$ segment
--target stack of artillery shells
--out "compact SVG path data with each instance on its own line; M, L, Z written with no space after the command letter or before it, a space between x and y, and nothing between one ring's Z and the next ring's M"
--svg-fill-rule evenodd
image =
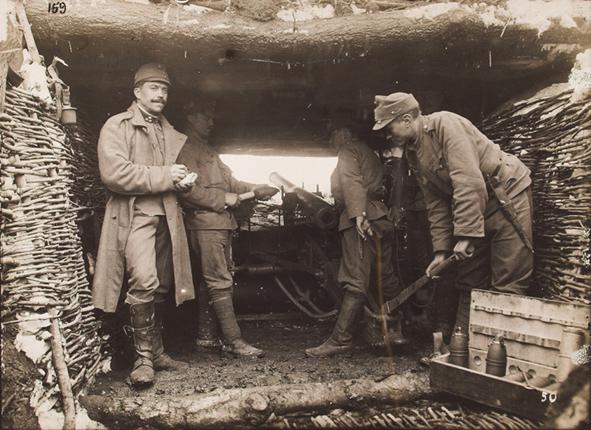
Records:
M13 88L6 91L5 112L0 115L1 209L0 228L2 256L2 322L48 318L48 308L53 307L58 311L69 373L76 396L92 380L102 362L103 342L98 333L99 323L94 315L88 278L77 223L78 215L86 209L79 206L72 194L80 177L74 173L79 157L61 124L55 120L54 113L44 108L37 98L19 89ZM44 408L58 402L59 392L51 358L51 349L36 361L43 379L43 392L37 404L44 402ZM49 330L46 325L36 335L37 339L47 341Z
M535 259L534 286L540 289L543 296L566 301L591 302L590 230L591 224L591 99L573 101L571 89L556 85L530 99L518 102L486 120L482 131L505 150L517 156L532 170L534 210L534 233Z

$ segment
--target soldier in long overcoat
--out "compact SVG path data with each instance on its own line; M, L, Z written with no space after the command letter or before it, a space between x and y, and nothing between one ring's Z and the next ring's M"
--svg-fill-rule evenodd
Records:
M194 298L189 252L182 216L176 193L186 189L180 182L187 174L186 167L174 163L187 138L173 128L161 113L166 103L170 81L164 68L161 64L149 63L139 68L135 76L134 91L136 99L127 110L108 119L100 133L98 145L99 174L109 193L101 234L92 291L94 306L106 312L115 312L122 289L125 270L130 280L125 302L130 305L131 325L137 358L131 376L132 383L136 385L150 384L153 380L153 371L176 366L176 362L163 352L161 333L161 304L174 283L176 303L180 304Z
M428 115L421 115L419 104L410 93L394 93L387 96L376 96L375 121L374 130L386 129L395 145L404 147L405 155L410 167L417 176L427 206L434 257L426 270L427 274L452 252L462 260L457 269L456 286L460 292L456 324L467 332L469 320L470 292L474 288L494 290L507 293L524 294L528 288L533 266L531 182L529 169L515 156L504 152L465 118L452 112L441 111Z

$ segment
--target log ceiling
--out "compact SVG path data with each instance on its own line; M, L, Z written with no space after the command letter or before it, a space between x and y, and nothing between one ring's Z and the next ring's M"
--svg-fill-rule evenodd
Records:
M227 131L240 129L240 136L252 134L249 129L263 127L279 141L287 134L306 133L306 124L313 124L311 135L324 136L327 122L347 110L364 127L370 123L373 95L399 90L414 91L427 111L442 108L459 111L476 120L519 91L570 69L574 56L573 48L586 43L589 33L576 28L553 27L538 37L538 30L521 25L486 26L478 14L464 9L456 9L431 19L410 17L400 10L293 23L279 21L259 22L233 14L217 12L200 13L174 4L142 4L113 0L103 2L86 0L70 2L66 14L48 16L45 0L28 0L26 9L41 53L48 59L58 55L70 65L60 75L72 88L76 98L100 118L118 112L130 101L132 76L138 65L148 61L160 61L168 66L174 85L168 113L174 120L183 99L206 95L218 100L218 122Z

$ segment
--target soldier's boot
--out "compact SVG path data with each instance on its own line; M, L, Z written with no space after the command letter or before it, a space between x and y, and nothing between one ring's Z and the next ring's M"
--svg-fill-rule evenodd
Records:
M214 312L208 300L207 290L204 283L201 282L197 291L198 297L198 319L197 338L195 342L198 349L207 350L222 350L222 344L217 322L214 315Z
M130 376L131 384L136 387L148 386L152 384L154 380L153 358L152 345L152 334L154 327L154 302L130 305L130 316L131 328L136 357L134 363Z
M168 354L164 352L163 339L162 341L163 321L164 303L155 303L155 309L154 328L152 334L153 370L177 370L187 365L185 363L172 359Z
M305 354L310 357L325 357L346 352L352 349L353 345L353 329L357 316L363 305L364 299L362 295L345 292L334 329L330 337L322 344L316 347L306 349Z
M408 339L404 337L402 329L403 313L399 309L394 316L385 315L387 329L387 333L382 333L384 337L384 341L389 343L391 345L404 345L408 343ZM384 288L383 292L384 300L388 301L399 295L402 291L402 284L397 276L393 276L386 282L384 282L383 288Z
M449 352L447 346L444 341L443 333L437 331L433 333L433 352L427 356L422 357L419 359L419 363L424 366L429 367L430 363L433 359L438 357Z
M441 332L443 337L443 342L444 340L445 344L449 344L453 330L453 325L448 323L449 322L437 322L435 328L435 332Z
M435 292L434 302L436 303L437 307L435 311L436 318L435 327L435 331L443 333L443 338L446 344L449 344L455 323L459 297L459 292L455 287L449 276L445 276L438 280Z
M223 335L224 341L227 347L227 351L236 356L253 357L263 357L264 351L249 344L242 339L241 331L237 323L232 301L231 294L228 292L217 298L213 301L212 305Z
M388 340L390 344L395 345L405 345L409 343L409 339L404 336L402 328L402 324L403 316L402 312L399 312L394 318L392 322L388 328Z

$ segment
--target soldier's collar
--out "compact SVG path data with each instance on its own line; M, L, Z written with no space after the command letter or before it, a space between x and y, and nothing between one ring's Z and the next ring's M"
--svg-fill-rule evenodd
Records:
M430 132L434 130L435 128L434 123L430 115L422 115L421 118L421 124L422 130L426 132Z
M419 118L420 123L418 129L417 136L415 140L411 142L407 142L406 147L408 150L412 151L416 151L418 145L420 141L423 131L423 127L422 118Z
M139 110L145 122L152 124L156 123L159 124L160 122L160 116L153 115L148 112L143 108L141 106L139 103L136 103Z
M413 142L408 144L411 150L416 150L420 144L424 133L428 133L434 130L433 122L429 116L420 115L419 120L419 125L417 134L417 138Z

